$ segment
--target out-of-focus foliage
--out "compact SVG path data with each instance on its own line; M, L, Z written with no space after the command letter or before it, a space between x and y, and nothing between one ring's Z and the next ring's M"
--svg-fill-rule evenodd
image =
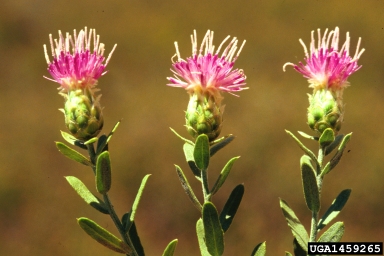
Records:
M241 155L226 183L215 197L215 204L220 212L232 188L244 181L245 193L236 218L226 233L225 255L249 255L258 242L267 241L269 255L280 255L291 248L291 233L279 208L279 196L287 200L307 229L310 223L310 214L304 201L301 185L299 162L302 152L283 130L311 132L306 123L307 94L310 90L304 78L290 68L284 73L281 66L286 62L297 62L303 59L304 53L298 38L309 44L311 30L340 27L342 42L348 30L351 36L351 49L355 47L358 37L362 37L362 45L366 50L359 62L364 67L349 78L351 85L345 92L346 113L341 133L353 132L353 136L338 167L325 178L322 197L323 212L342 189L352 188L351 198L339 217L345 224L344 241L382 241L384 234L384 205L382 197L384 190L383 132L384 92L384 1L343 1L292 1L288 0L262 1L102 1L98 0L90 1L14 1L6 0L0 7L0 104L2 111L0 123L0 255L116 255L93 242L76 224L76 217L87 216L109 230L113 230L113 222L83 202L67 183L63 176L77 176L91 188L95 181L89 169L65 158L57 150L53 141L61 140L60 130L65 130L64 117L57 109L63 107L63 99L57 93L57 84L42 78L48 76L42 44L49 44L48 33L79 31L85 26L96 29L108 51L117 43L117 48L107 68L110 72L99 80L105 117L104 133L109 132L118 119L123 121L109 146L113 165L111 196L120 216L132 204L142 178L149 172L153 175L147 184L135 221L147 255L159 255L173 238L179 238L175 255L199 255L198 243L195 233L195 224L199 214L182 191L173 163L184 163L183 144L167 127L172 127L183 136L188 137L184 127L184 112L189 101L185 90L166 87L166 77L171 75L171 58L175 51L173 42L178 41L182 58L191 55L190 34L196 29L200 41L208 28L216 32L214 42L217 46L228 34L248 41L234 66L244 69L250 89L239 93L240 98L225 94L224 104L226 104L222 134L234 134L236 139L212 159L210 172L220 173L221 164L234 155ZM200 186L191 173L186 173L192 187ZM186 162L181 168L188 170Z

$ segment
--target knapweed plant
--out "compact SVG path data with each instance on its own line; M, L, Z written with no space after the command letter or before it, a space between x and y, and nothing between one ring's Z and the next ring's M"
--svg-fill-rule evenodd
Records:
M174 73L175 77L168 77L169 86L185 88L189 95L189 103L185 113L186 127L193 140L184 138L172 130L184 143L183 148L186 160L195 178L201 183L202 188L203 202L199 201L181 168L176 165L176 172L183 188L192 203L201 214L201 218L196 222L196 231L201 255L207 256L209 255L218 256L224 253L224 234L230 226L238 209L244 193L244 184L239 184L233 189L225 205L219 214L217 209L212 200L213 196L217 193L226 180L234 164L239 159L238 155L229 160L222 169L213 186L209 186L208 175L208 169L211 157L235 138L232 134L218 138L222 129L224 107L221 103L223 99L222 92L235 93L246 89L245 84L246 77L242 69L232 69L244 45L245 40L238 49L237 38L230 39L228 46L224 46L230 37L225 38L216 50L213 41L214 31L208 31L205 35L199 48L196 31L191 35L192 47L192 56L185 59L181 58L177 42L175 42L177 60L173 63L171 71ZM265 243L260 250L264 250ZM219 52L223 48L222 54Z
M99 90L96 86L99 78L106 73L105 68L109 61L116 46L114 46L106 61L104 55L104 45L99 41L99 37L94 29L90 29L89 34L86 28L78 33L74 30L73 38L68 32L65 38L59 30L59 39L53 40L50 34L50 41L53 59L51 62L44 44L45 55L48 65L48 70L53 79L47 78L60 84L58 93L63 96L65 101L64 108L59 110L64 113L66 125L70 133L61 132L63 138L70 144L88 152L89 158L61 142L55 142L59 151L67 157L86 166L90 167L95 177L96 191L102 196L102 200L94 195L80 179L72 176L65 176L66 180L85 202L101 213L110 215L121 237L117 237L90 219L83 217L77 219L79 226L91 237L108 248L119 253L135 256L144 256L144 250L139 238L134 220L138 204L149 175L144 177L131 208L120 218L115 211L108 194L111 187L111 165L110 154L108 150L108 144L120 122L118 122L109 134L97 137L103 126L103 116L100 101L101 94L95 95ZM172 255L178 240L173 240L166 248L163 255Z
M351 57L349 52L350 42L349 32L346 36L346 41L339 50L339 30L337 26L333 31L326 30L322 36L319 28L317 46L313 30L309 50L300 38L300 42L304 48L306 65L299 61L300 64L286 63L283 68L290 65L307 79L313 92L309 97L309 105L307 115L308 126L317 134L312 136L299 131L299 135L318 143L319 149L317 156L310 150L295 136L291 132L287 132L305 153L300 160L303 187L306 204L312 214L310 232L308 233L294 212L284 200L280 199L281 208L294 237L294 255L308 255L308 242L339 242L344 234L344 223L340 221L325 229L328 224L341 212L350 195L351 189L342 190L320 219L319 215L321 206L321 196L323 180L338 164L351 137L352 133L345 135L339 134L344 118L344 111L343 94L344 90L349 84L347 78L361 67L356 63L365 50L360 48L361 39L359 38L355 55ZM325 158L335 152L327 162ZM318 232L325 230L320 237Z

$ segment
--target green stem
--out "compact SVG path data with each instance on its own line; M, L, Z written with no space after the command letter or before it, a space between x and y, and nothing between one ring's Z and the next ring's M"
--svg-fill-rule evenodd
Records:
M110 216L118 230L125 243L127 243L132 250L132 253L125 255L129 256L133 255L134 256L138 256L138 255L134 247L132 242L127 234L124 230L124 228L121 222L116 213L108 195L108 193L104 193L106 194L103 194L104 201L106 204L107 205Z
M129 246L132 250L132 252L128 254L125 255L128 256L138 256L138 255L129 237L125 231L123 226L115 211L113 206L108 195L108 193L104 193L103 196L104 202L105 202L108 209L109 214L119 232L125 243L129 245ZM97 157L93 144L89 144L88 146L87 144L88 151L92 165L93 163L92 169L95 175L96 175L96 163Z

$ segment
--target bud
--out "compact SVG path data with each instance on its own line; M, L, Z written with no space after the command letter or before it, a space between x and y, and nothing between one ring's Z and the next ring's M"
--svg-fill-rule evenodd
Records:
M324 32L322 37L318 28L318 43L315 42L314 31L312 31L310 49L310 53L304 43L300 38L300 42L304 48L306 65L301 62L297 65L292 63L286 63L283 67L284 72L286 66L291 65L298 72L308 79L309 87L313 88L313 95L309 96L310 105L308 109L308 124L312 129L321 133L327 128L332 128L336 135L340 129L343 119L344 109L342 98L344 89L349 86L348 77L362 67L356 64L365 49L360 49L361 37L358 41L355 54L352 58L349 53L350 43L349 33L346 34L346 40L339 51L339 28L337 27L327 35L328 29Z
M175 76L166 78L170 81L169 86L185 88L190 95L190 99L186 113L186 126L189 133L195 138L201 134L206 134L211 141L219 136L222 126L222 117L224 108L221 105L222 96L220 92L224 91L232 94L249 88L244 87L246 77L241 69L232 69L246 41L238 48L238 40L234 37L219 56L220 49L230 37L225 38L214 53L215 46L213 44L213 32L208 30L203 40L199 50L198 48L196 31L191 35L192 43L192 56L185 60L181 58L177 42L175 42L177 61L173 63L173 72Z
M61 109L64 114L65 118L65 123L68 129L75 137L84 141L89 139L98 135L101 130L103 126L103 119L102 110L99 101L100 96L95 99L94 95L87 89L84 90L79 89L68 92L68 95L63 95L66 99L64 109Z
M70 132L79 140L85 141L98 135L103 126L103 122L102 109L99 102L101 95L96 96L95 94L99 89L95 88L100 77L106 73L105 69L116 46L116 44L104 63L104 44L100 43L99 38L94 29L90 30L88 35L87 28L83 29L77 34L75 29L73 37L67 32L65 39L60 30L58 39L53 40L50 34L50 41L53 59L51 63L48 55L46 46L44 44L45 55L48 65L48 70L53 79L45 77L49 80L59 83L59 94L65 98L65 108L60 110L64 113L65 119L65 123ZM92 40L93 38L93 52L90 51Z
M335 99L331 91L327 90L320 90L309 96L309 101L310 105L308 108L308 124L310 128L322 134L325 129L330 128L334 131L335 135L340 130L343 119L343 106L338 104L337 99Z
M219 136L222 126L222 115L225 107L220 106L220 100L216 100L215 97L207 93L201 94L195 93L190 95L190 99L186 113L186 126L189 134L195 138L201 134L206 134L211 142Z

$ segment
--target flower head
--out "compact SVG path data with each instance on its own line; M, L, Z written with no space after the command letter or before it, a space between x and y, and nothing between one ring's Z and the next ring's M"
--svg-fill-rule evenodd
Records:
M314 36L314 31L312 31L310 49L310 54L302 39L299 40L304 47L306 66L300 61L298 65L291 63L286 63L283 67L284 72L287 65L291 65L297 71L307 78L310 84L310 87L314 88L314 91L325 89L329 89L333 91L338 91L342 90L349 85L347 80L349 76L362 67L356 63L364 51L365 49L359 50L360 46L361 38L359 38L355 55L352 58L349 54L350 38L348 33L346 35L346 40L339 51L339 28L337 27L327 35L328 29L325 31L323 36L321 37L320 29L318 29L318 42L316 47Z
M87 26L77 34L75 29L73 37L67 32L65 39L60 30L59 33L59 39L53 40L51 34L49 35L53 60L50 61L47 51L46 45L44 45L45 56L48 64L48 70L53 79L47 78L60 84L61 92L67 92L72 90L88 88L92 89L96 86L98 78L99 78L106 73L105 68L107 65L116 46L115 45L105 62L104 51L104 44L99 42L99 35L96 35L95 29L90 29L89 35L87 32ZM93 38L93 53L91 50L91 42Z
M245 43L245 40L238 50L237 44L238 40L233 38L219 57L219 53L224 44L231 36L226 37L215 52L215 47L213 44L213 32L208 30L204 38L198 51L196 31L191 35L192 47L192 56L185 60L181 58L177 43L175 41L176 53L173 57L177 56L177 61L173 63L171 71L174 73L174 77L168 77L169 82L169 86L186 88L190 96L190 100L185 114L187 131L195 138L201 134L206 134L211 142L219 136L221 131L224 108L221 104L222 97L220 92L223 91L233 94L236 92L246 89L244 86L246 77L241 69L232 69Z
M192 56L185 60L181 58L177 42L175 42L176 51L177 61L173 63L173 70L171 69L175 76L166 78L170 81L169 86L185 88L190 94L195 93L208 93L219 98L220 91L225 91L231 93L240 91L246 89L244 86L246 77L241 69L236 69L232 70L233 66L241 51L245 43L245 40L236 53L238 40L233 38L220 56L219 55L221 48L230 37L231 36L226 37L214 53L215 47L213 44L213 31L208 30L202 41L199 51L198 50L196 31L194 31L194 35L191 35L192 47Z
M99 78L106 73L105 69L116 46L116 44L104 63L104 44L99 42L99 38L94 29L90 29L89 36L87 32L87 26L85 29L80 31L78 35L75 29L73 37L67 33L65 38L59 30L59 39L53 40L50 34L50 39L53 61L51 62L48 56L46 45L44 45L45 56L48 64L48 70L54 79L46 78L60 84L59 90L59 94L63 96L65 100L64 108L60 110L64 113L65 123L69 131L79 140L85 141L98 135L103 126L103 121L102 108L100 104L100 99L101 95L96 96L95 92L99 91L95 87ZM91 42L93 38L93 52L91 52Z

